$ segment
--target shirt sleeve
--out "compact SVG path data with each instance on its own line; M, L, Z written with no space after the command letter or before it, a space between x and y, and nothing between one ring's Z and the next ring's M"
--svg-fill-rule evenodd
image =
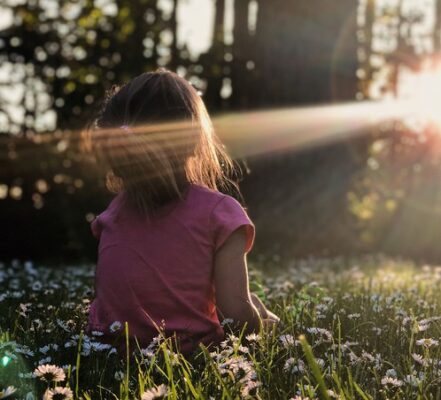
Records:
M238 201L229 196L225 196L222 200L219 201L213 210L211 216L211 222L214 235L215 251L217 251L225 242L232 233L242 226L246 227L246 237L245 253L248 253L251 249L253 245L255 236L255 227L244 209Z
M95 218L91 223L91 225L90 225L92 233L95 238L99 239L102 231L102 226L99 220L99 215L95 217Z

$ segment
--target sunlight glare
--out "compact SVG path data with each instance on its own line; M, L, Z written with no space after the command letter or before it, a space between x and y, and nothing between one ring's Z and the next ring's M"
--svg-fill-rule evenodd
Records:
M406 101L409 113L410 114L420 119L425 123L434 123L441 127L441 67L432 68L426 68L421 72L417 74L409 74L403 82L399 97Z

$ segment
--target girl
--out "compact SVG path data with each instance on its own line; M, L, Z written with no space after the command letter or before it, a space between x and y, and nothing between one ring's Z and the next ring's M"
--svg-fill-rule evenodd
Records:
M247 327L247 332L256 331L266 324L276 324L280 319L266 309L256 296L250 294L248 283L246 257L253 245L255 230L253 224L240 204L234 198L222 193L237 188L232 179L233 164L215 135L206 109L199 95L188 82L174 73L162 69L155 72L142 74L120 88L113 89L106 100L93 129L89 131L88 139L98 158L111 171L107 177L107 187L117 194L106 210L95 218L91 226L93 235L99 239L99 254L96 274L95 297L90 309L88 331L100 330L109 341L128 322L130 339L137 341L141 347L146 347L159 332L175 337L182 353L191 353L202 343L207 346L218 343L224 339L224 331L219 321L230 318Z

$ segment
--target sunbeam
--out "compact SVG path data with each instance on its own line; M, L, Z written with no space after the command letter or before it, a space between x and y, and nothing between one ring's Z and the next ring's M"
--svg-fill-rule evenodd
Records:
M234 157L257 156L279 151L297 151L307 147L316 146L349 139L366 133L366 128L371 127L383 122L402 119L415 114L415 105L418 100L357 102L309 107L299 107L247 112L230 113L213 117L213 124L215 132L227 145ZM195 128L190 122L175 122L171 123L151 124L131 128L132 134L156 141L167 141L174 151L185 146ZM87 135L97 135L99 141L112 140L115 147L120 147L124 142L126 135L122 130L113 128L94 131L74 131L62 137L52 133L42 133L37 142L56 145L61 140L67 140L74 145L81 141L82 145L72 147L82 151L91 149L89 139L84 140ZM20 154L35 150L20 147ZM2 160L8 157L7 152L2 152ZM138 146L135 141L129 145Z
M366 128L380 123L403 118L408 114L409 110L404 101L378 101L376 102L357 102L342 104L313 107L293 108L229 114L215 118L214 124L217 134L230 145L236 156L241 157L260 155L283 150L297 151L306 147L322 145L328 143L346 140L352 137L366 133Z

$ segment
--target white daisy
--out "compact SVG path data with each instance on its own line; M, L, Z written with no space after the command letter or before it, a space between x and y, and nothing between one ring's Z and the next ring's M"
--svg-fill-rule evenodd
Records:
M245 336L246 340L250 341L250 342L254 341L256 342L260 340L261 336L255 333L250 333L252 334L249 334Z
M417 364L425 365L426 363L422 355L416 353L412 353L411 355L415 362L419 363Z
M283 347L287 348L290 347L295 346L295 340L293 336L289 334L285 334L287 335L283 335L279 336L279 339L283 346Z
M168 393L168 389L166 385L162 384L154 388L149 389L142 394L141 399L142 400L151 400L164 398Z
M243 398L249 397L250 396L254 396L257 394L258 388L260 385L261 387L261 383L257 381L248 381L243 387L241 391L241 394Z
M49 382L59 382L64 381L66 377L65 373L62 368L56 367L58 366L47 364L43 364L45 365L41 365L34 370L34 375L44 381Z
M121 371L116 371L114 375L114 378L119 381L122 381L124 378L124 373Z
M386 376L382 378L381 383L384 386L388 386L399 387L403 385L403 382L400 380L396 378Z
M43 400L69 400L73 399L73 393L71 389L66 387L54 387L56 388L46 390L46 391L43 397Z
M421 346L423 346L427 348L434 346L438 346L439 342L440 341L430 338L425 338L416 341L416 345Z
M0 391L0 399L5 399L15 393L17 389L16 388L12 386L9 386L4 389Z
M117 332L118 331L122 328L122 325L120 321L114 321L109 327L110 331L113 333Z

